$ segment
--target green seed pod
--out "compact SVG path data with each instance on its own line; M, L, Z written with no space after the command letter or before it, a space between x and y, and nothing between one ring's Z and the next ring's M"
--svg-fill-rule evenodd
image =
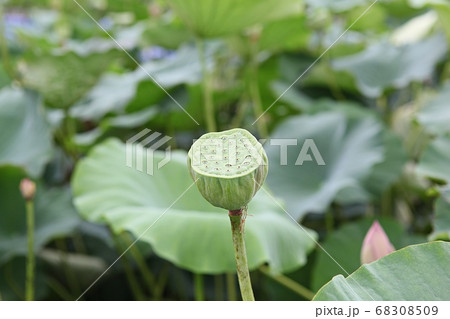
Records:
M267 156L262 146L251 133L243 129L234 129L226 131L210 133L203 135L193 144L188 154L188 165L191 175L203 197L213 205L228 210L239 210L246 207L256 193L264 182L268 172L268 161Z

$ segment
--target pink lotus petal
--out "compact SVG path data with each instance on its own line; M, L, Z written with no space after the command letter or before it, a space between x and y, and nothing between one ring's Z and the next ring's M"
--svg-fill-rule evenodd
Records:
M374 221L372 225L368 231L364 239L361 250L361 263L363 264L370 263L391 253L396 250L390 242L389 239L381 226L378 221Z

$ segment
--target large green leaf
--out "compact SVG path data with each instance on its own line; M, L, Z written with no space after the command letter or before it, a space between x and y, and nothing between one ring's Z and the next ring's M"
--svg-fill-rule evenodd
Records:
M447 268L450 263L450 243L444 242L433 242L424 244L409 246L374 262L363 266L346 278L341 275L335 277L316 294L314 300L346 301L361 300L405 300L409 301L418 300L450 300L450 275Z
M172 57L162 60L149 62L143 65L144 71L141 67L129 73L119 74L108 73L104 75L93 89L78 103L74 107L71 111L71 115L75 117L91 120L98 120L109 113L123 113L127 106L134 110L143 108L151 105L167 95L162 88L153 82L149 74L163 87L167 89L180 84L189 83L198 83L201 79L201 68L196 49L190 45L182 48ZM215 48L208 46L208 56Z
M401 174L403 166L407 160L406 150L402 147L402 140L396 135L390 131L386 130L383 135L384 153L384 160L376 164L367 178L364 179L363 184L364 188L374 195L381 196L384 190L396 180Z
M308 28L306 25L306 18L303 16L295 16L271 22L265 25L262 31L258 44L259 50L271 50L275 51L286 50L296 50L299 48L307 47L308 42L310 38L310 33Z
M417 167L418 173L432 178L446 182L448 185L450 182L450 137L444 136L435 139L428 145L423 154Z
M72 52L60 55L43 55L30 60L25 63L22 71L23 81L26 86L42 93L46 105L55 108L65 108L69 107L79 100L90 88L94 86L100 76L110 64L112 60L116 55L116 51L111 51L106 53L98 53L87 56L80 56Z
M369 0L306 0L306 3L315 9L321 9L326 8L335 12L340 12L348 10L358 6L367 5L368 7L369 3L370 5Z
M448 102L450 99L450 83L446 83L436 97L427 103L424 108L420 110L417 116L419 122L425 127L428 132L438 135L441 135L446 133L450 133L450 108Z
M406 152L402 146L402 142L400 138L386 129L383 133L383 142L384 146L383 161L376 163L372 168L370 172L366 177L362 179L359 186L355 185L340 190L336 199L339 203L365 202L374 199L380 199L384 191L396 180L400 177L403 166L407 160Z
M441 190L441 196L436 200L434 209L433 228L433 232L429 235L430 240L442 239L443 240L450 240L450 188L446 187Z
M293 0L190 0L169 0L170 3L180 17L192 31L201 36L208 37L216 37L228 34L235 33L253 25L263 23L291 15L300 13L302 9L301 2Z
M41 174L45 164L49 161L51 154L51 139L50 130L41 113L39 97L35 94L27 91L6 87L0 91L0 164L12 164L24 167L31 176L37 176Z
M419 42L398 47L392 45L386 42L377 43L369 47L361 53L337 59L333 61L333 67L337 70L346 70L352 73L355 77L359 88L364 95L371 97L376 97L381 95L385 89L390 87L403 88L413 81L423 81L431 76L435 66L445 55L447 51L447 44L444 36L439 34Z
M344 268L346 272L351 273L361 266L360 255L361 247L366 234L372 224L373 220L365 219L357 222L346 224L329 235L322 244L323 250L319 250L317 254L311 280L311 288L316 291L336 275L346 273L341 269ZM389 219L381 219L379 221L394 247L399 249L411 244L416 244L427 240L417 236L408 235L403 227L396 221ZM326 251L334 258L334 262L325 252Z
M17 255L25 255L27 251L26 217L24 200L21 195L19 189L19 183L26 175L24 171L20 167L7 166L0 166L0 189L1 193L0 210L0 264ZM79 218L72 205L70 192L68 188L58 189L45 189L38 183L35 199L35 235L34 248L37 251L50 240L57 237L66 235L72 231L78 224Z
M155 169L153 176L147 175L125 165L125 145L117 140L108 140L93 149L88 157L79 162L73 180L73 186L76 206L84 218L93 222L105 222L116 232L130 231L134 235L151 244L156 254L181 267L200 273L213 273L233 272L235 268L229 221L226 211L213 207L200 195L189 176L186 163L187 157L184 151L173 152L170 162L157 171L156 166L165 156L163 152L155 151L153 158ZM312 239L316 236L313 231L307 230L310 236L289 219L282 210L264 190L260 190L249 206L246 227L246 243L250 269L254 269L267 261L274 272L287 271L300 267L306 262L306 254L315 246ZM151 229L144 231L153 224ZM166 210L168 211L159 219Z
M265 145L271 167L268 177L268 183L277 195L285 199L290 213L296 218L300 218L305 212L323 212L341 189L359 187L362 180L369 175L372 167L383 159L382 129L381 124L371 118L350 118L339 112L323 112L315 115L294 117L287 120L278 127L271 136L271 141ZM302 165L295 164L306 139L313 140L326 165L320 165L311 149L306 149L311 157L312 161L304 161ZM279 146L273 145L275 139L296 139L298 145L287 147L287 165L282 165Z
M385 128L382 133L383 155L383 160L374 165L368 175L358 184L353 184L347 187L341 188L336 196L336 200L340 203L365 202L374 199L379 198L385 189L391 185L400 176L403 166L407 159L406 152L399 137ZM357 103L345 101L340 102L324 99L313 101L294 90L290 90L285 96L284 102L306 113L315 114L327 111L335 111L341 113L354 120L371 119L378 119L377 114L371 110L366 109Z
M158 21L150 21L150 24L143 34L142 37L147 44L155 45L165 47L165 48L176 49L188 40L192 38L192 34L184 27L180 21L175 21L179 23L169 23Z

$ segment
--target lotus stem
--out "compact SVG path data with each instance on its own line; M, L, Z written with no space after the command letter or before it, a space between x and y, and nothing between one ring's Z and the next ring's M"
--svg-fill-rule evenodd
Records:
M263 138L267 138L268 134L268 130L263 110L260 93L258 79L258 61L257 57L258 53L258 40L251 37L250 44L250 69L251 75L249 79L249 88L250 94L252 101L253 109L259 135Z
M3 5L1 5L0 8L0 45L1 55L5 71L7 73L11 80L14 80L15 76L15 71L11 63L8 46L7 45L7 41L5 36L5 32L4 17Z
M26 205L26 211L27 233L27 239L28 249L26 265L26 294L25 292L26 301L34 301L34 277L35 267L34 244L34 204L32 199L27 199L25 203Z
M194 273L194 280L195 296L195 300L198 301L203 301L205 300L204 285L203 275L196 273Z
M235 276L233 273L227 273L226 276L227 291L228 295L228 300L231 301L237 301L236 287Z
M219 301L223 301L224 299L224 293L223 295L224 289L224 283L223 285L224 279L222 275L215 275L214 278L214 290L215 300Z
M229 211L229 216L231 224L232 232L232 236L235 253L236 265L239 283L242 299L244 301L255 301L251 284L250 276L249 272L244 238L244 228L245 224L243 218L243 214L242 210L236 210L234 211Z
M161 297L157 293L156 282L154 277L151 271L147 265L145 258L142 254L139 248L135 245L133 245L133 239L129 233L125 232L122 235L126 245L130 248L130 252L132 257L136 263L137 266L141 273L146 285L148 286L149 291L153 296L156 300Z
M204 111L204 115L208 132L214 132L217 130L214 115L214 109L212 92L210 75L208 71L207 65L205 44L202 39L197 39L197 46L199 54L199 57L202 69L202 79L203 77L202 86L203 95Z
M145 295L133 270L132 264L127 255L126 254L122 256L121 260L124 272L128 282L131 291L136 301L142 301L146 300ZM120 235L115 234L111 228L111 236L115 245L116 249L119 254L123 253L124 249L123 244L121 240Z
M303 297L308 300L312 300L314 297L314 293L308 289L292 279L281 274L272 274L269 270L267 266L261 266L260 269L264 274L285 287L295 292L299 295Z

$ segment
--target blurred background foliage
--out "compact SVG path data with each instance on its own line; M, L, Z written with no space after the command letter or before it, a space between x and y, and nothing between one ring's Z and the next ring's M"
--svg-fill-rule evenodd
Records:
M450 239L450 58L450 4L444 0L350 0L219 0L90 0L2 0L0 35L1 58L0 76L0 300L20 300L24 298L24 256L26 252L25 207L17 185L26 175L37 182L35 251L37 256L36 298L44 300L76 300L181 193L190 183L185 164L185 150L205 131L244 127L260 138L314 139L326 165L320 166L314 161L294 166L303 143L288 148L287 165L280 165L279 145L264 144L271 163L265 191L260 192L249 209L247 240L252 279L257 300L307 300L335 275L346 273L313 242L315 238L350 274L360 266L359 253L363 239L373 219L379 219L396 249L418 243ZM208 205L194 188L144 236L81 298L87 300L237 300L238 296L229 232L225 214ZM172 163L151 177L124 166L124 141L145 128L173 137L168 144L176 150ZM284 214L284 208L303 226L301 230Z

